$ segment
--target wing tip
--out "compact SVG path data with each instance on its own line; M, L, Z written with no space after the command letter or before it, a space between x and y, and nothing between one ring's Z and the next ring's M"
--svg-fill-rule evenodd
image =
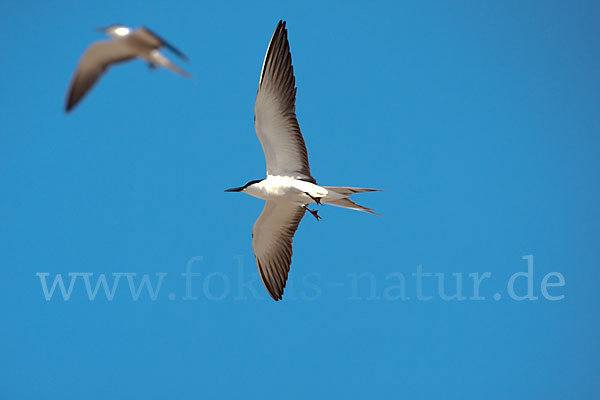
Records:
M282 300L283 294L281 294L278 296L274 295L273 293L269 292L269 293L274 301L277 302L278 302Z
M69 96L64 106L64 112L67 114L69 114L77 104L77 101L74 101L72 94L69 94Z
M278 23L273 37L275 37L274 38L279 36L282 35L285 37L287 37L287 29L286 24L288 23L284 20L280 20Z
M188 56L183 53L183 52L173 45L167 41L161 36L159 35L154 31L146 26L141 26L141 29L143 29L151 35L153 36L165 47L169 50L179 58L185 62L189 62L189 60Z
M266 68L265 67L267 64L272 52L275 51L274 48L277 45L282 42L283 37L283 42L287 42L287 36L286 21L280 19L270 40L264 60L259 83L259 90L262 83Z
M283 294L287 283L287 279L284 280L281 290L278 290L278 288L273 286L267 279L267 275L264 273L262 264L255 255L255 259L259 270L259 275L263 284L263 285L273 300L277 302L282 300Z

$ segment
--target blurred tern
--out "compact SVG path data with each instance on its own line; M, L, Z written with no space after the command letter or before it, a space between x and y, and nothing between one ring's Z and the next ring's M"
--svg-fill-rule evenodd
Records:
M310 171L306 146L297 121L295 111L296 88L285 22L280 21L271 39L263 64L255 105L255 129L265 155L267 171L265 179L251 181L240 187L226 190L226 192L242 192L267 201L265 206L253 229L252 236L252 243L261 280L272 298L276 301L281 300L286 284L291 262L293 236L307 210L318 220L321 218L316 210L309 209L308 205L312 203L331 205L375 214L372 210L355 203L349 198L352 194L375 191L376 189L318 186Z
M87 48L80 60L71 83L64 111L68 112L80 101L99 78L111 65L139 58L147 62L151 70L162 66L188 79L189 74L174 64L157 50L163 46L185 61L187 61L187 57L180 51L148 28L142 27L134 30L118 24L114 24L97 30L113 38L109 40L96 41Z

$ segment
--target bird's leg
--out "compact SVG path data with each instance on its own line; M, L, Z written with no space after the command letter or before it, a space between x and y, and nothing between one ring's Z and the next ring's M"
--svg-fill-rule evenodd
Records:
M310 194L307 192L304 193L311 198L317 205L321 205L321 197L314 197Z
M321 218L323 218L318 215L318 211L317 210L313 210L309 209L307 205L306 204L302 206L305 210L310 212L316 219L318 222Z

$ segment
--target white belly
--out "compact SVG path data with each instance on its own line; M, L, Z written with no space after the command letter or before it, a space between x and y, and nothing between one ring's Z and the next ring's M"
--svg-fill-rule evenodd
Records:
M326 196L328 192L326 189L312 183L287 177L277 176L267 176L266 179L247 188L245 192L250 195L265 200L277 200L293 202L300 204L304 204L313 203L314 201L310 196L317 198L321 198ZM309 197L306 193L310 194Z

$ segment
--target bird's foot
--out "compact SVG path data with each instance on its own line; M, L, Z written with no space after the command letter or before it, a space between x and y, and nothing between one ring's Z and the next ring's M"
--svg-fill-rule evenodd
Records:
M317 210L313 210L309 209L305 204L303 207L305 210L310 212L316 219L318 222L321 218L322 220L322 217L318 215L318 211Z
M307 192L304 193L311 198L317 205L322 205L321 202L321 197L313 197L312 195Z

